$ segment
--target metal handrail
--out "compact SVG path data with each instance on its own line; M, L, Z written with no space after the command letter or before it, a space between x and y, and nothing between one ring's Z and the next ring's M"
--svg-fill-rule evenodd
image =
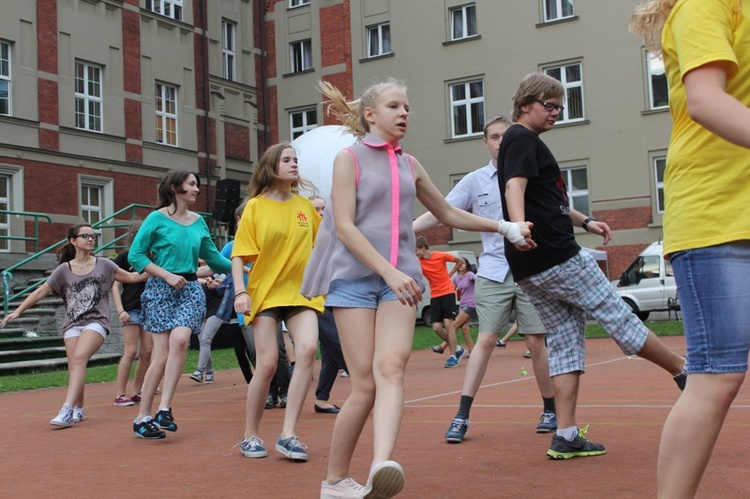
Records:
M53 223L48 215L40 213L5 210L0 210L0 215L13 215L29 217L34 217L34 237L4 235L0 236L0 240L11 240L34 241L34 251L39 252L39 219L42 218L46 219L49 224Z
M41 280L10 296L11 282L13 278L12 272L24 265L61 246L67 242L67 237L50 246L41 251L37 251L32 255L21 261L2 271L3 293L3 309L4 315L7 315L10 302L33 291L44 283L46 279ZM106 228L112 229L129 227L131 223L135 220L135 209L145 209L152 210L154 206L143 204L133 203L95 223L91 224L93 229ZM96 252L100 252L107 249L113 248L117 249L126 247L123 245L115 245L128 235L124 234L93 250ZM130 212L130 220L126 222L111 223L116 217L128 211ZM213 214L204 212L196 212L204 218L210 218ZM48 219L51 222L50 218L46 215L42 214L35 214Z

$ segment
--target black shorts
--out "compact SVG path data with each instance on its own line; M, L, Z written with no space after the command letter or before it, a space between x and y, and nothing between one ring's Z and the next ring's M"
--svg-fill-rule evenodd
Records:
M455 320L457 313L457 307L455 294L445 295L431 298L430 303L430 313L431 323L441 323L446 319Z

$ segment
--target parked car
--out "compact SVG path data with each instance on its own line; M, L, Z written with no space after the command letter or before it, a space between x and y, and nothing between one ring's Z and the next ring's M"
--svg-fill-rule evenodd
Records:
M417 314L416 318L417 322L421 321L424 325L430 325L430 292L429 283L424 278L425 288L422 299L417 306ZM477 259L475 254L470 251L458 250L460 251L449 251L445 252L459 257L466 258L470 263L472 267L472 271L476 273L477 267ZM452 262L447 262L446 266L449 273L453 269L454 263Z
M639 254L637 258L628 266L619 279L612 282L618 295L626 302L641 320L646 320L651 311L667 311L675 308L677 297L676 283L670 262L663 258L663 247L661 242L656 242L651 244Z

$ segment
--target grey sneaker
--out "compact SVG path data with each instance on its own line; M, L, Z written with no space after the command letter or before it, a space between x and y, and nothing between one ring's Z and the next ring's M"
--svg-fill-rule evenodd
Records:
M579 429L579 433L573 441L569 441L562 437L557 435L553 435L551 447L547 452L547 456L552 459L568 459L576 457L585 457L602 455L606 453L604 445L594 443L585 438L585 435L588 430L588 425L582 429Z
M450 428L446 431L445 436L446 441L450 443L462 443L470 425L469 419L454 418L451 423Z
M204 383L209 384L215 383L214 382L214 372L212 371L207 371L205 374L205 376Z
M60 410L57 416L50 420L50 425L57 426L63 428L69 427L73 425L73 408L69 403L65 403Z
M283 440L280 436L277 442L275 448L277 451L283 454L288 458L294 461L307 461L308 457L307 448L296 436L292 436Z
M250 458L262 458L267 457L268 453L264 445L264 441L256 436L254 436L249 438L242 441L240 445L240 451L243 456Z

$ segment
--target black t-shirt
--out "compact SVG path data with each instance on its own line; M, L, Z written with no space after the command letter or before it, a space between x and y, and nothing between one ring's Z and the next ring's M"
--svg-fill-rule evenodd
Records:
M121 300L125 311L137 310L141 310L140 297L145 288L145 282L139 282L141 283L129 284L122 283L122 287ZM128 255L129 251L125 250L114 259L114 262L122 269L129 272L133 272L134 270L130 265L128 261Z
M532 276L562 263L578 253L580 248L575 239L565 184L558 165L550 150L536 134L519 124L514 124L504 134L499 153L498 179L501 195L504 219L510 220L504 193L507 179L518 177L528 178L524 201L525 217L527 221L533 222L532 237L537 245L536 249L526 252L519 251L511 244L505 244L505 254L515 280Z

